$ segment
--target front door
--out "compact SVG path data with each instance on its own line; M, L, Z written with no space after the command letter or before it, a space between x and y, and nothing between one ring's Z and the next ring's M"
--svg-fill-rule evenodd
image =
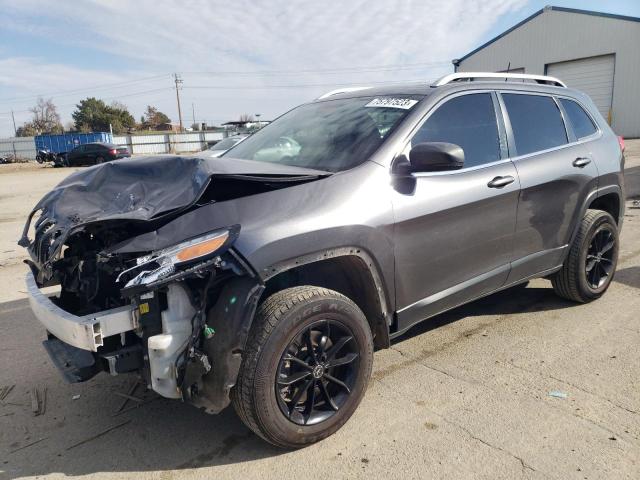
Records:
M392 198L395 216L396 300L398 311L398 331L402 331L418 321L501 287L505 282L509 273L519 190L518 174L513 164L507 157L504 133L496 118L497 96L489 92L466 93L446 99L432 110L412 138L404 153L418 143L440 141L459 145L465 153L465 166L461 170L413 174L407 182L395 186Z

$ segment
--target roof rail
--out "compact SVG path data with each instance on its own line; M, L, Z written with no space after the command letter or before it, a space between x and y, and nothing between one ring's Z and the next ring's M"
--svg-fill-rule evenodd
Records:
M505 81L509 79L517 79L525 81L529 80L536 83L562 87L566 88L566 84L560 80L554 77L541 75L510 73L480 72L458 72L446 75L435 81L431 86L435 87L458 81L472 81L484 79L504 79Z
M337 94L346 93L364 90L372 88L373 87L363 86L360 86L356 87L346 87L330 91L317 98L317 100L324 99Z

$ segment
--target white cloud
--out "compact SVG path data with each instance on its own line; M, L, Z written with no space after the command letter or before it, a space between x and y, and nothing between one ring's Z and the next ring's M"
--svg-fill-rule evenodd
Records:
M184 73L185 86L239 86L360 83L424 78L430 79L450 69L449 60L474 47L499 16L523 7L527 0L480 0L472 2L460 0L410 0L406 1L354 0L350 2L328 1L208 1L178 2L167 0L60 2L22 0L18 2L0 2L0 23L10 30L39 36L43 42L57 42L62 48L78 45L109 56L120 57L136 71L102 71L67 65L51 65L44 59L0 58L0 104L6 98L102 85L152 75L159 72L284 71L339 69L368 66L444 62L437 65L383 72L281 74L276 76L198 75ZM197 116L217 120L234 117L243 112L261 112L269 118L331 87L249 90L184 90L185 104L195 101L198 109ZM172 85L168 79L102 92L110 96ZM157 102L171 116L175 109L170 95L164 93ZM146 97L122 98L139 115ZM79 99L66 97L58 103L70 103Z

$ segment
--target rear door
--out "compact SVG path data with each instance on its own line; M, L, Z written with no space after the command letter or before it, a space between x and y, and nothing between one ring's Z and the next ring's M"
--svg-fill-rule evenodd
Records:
M585 143L577 139L570 124L565 123L564 116L565 112L558 100L551 95L536 93L507 91L500 93L510 144L510 153L517 169L521 185L514 241L514 258L508 283L552 269L562 263L578 218L580 209L588 193L595 188L598 172Z
M442 172L416 173L395 185L392 198L396 221L395 230L396 286L398 313L398 330L402 331L416 322L498 288L503 285L509 273L519 187L516 169L507 156L503 125L496 115L499 107L494 92L466 92L446 98L428 114L425 121L416 131L404 151L406 156L412 145L436 141L453 143L461 146L465 154L465 167L459 170Z

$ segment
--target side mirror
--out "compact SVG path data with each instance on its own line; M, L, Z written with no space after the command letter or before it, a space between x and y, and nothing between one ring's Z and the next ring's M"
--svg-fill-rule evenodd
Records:
M426 143L419 143L412 148L409 153L409 160L411 172L426 172L455 170L463 167L465 158L463 149L459 146L454 144L442 142L430 142Z

